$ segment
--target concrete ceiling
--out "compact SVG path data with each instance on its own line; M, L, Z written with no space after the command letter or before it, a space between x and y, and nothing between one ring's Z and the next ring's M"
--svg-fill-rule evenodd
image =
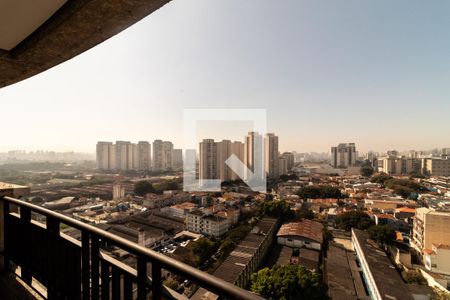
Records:
M161 7L171 0L44 0L38 6L33 0L0 0L0 88L17 82L42 72L79 54L93 47L130 26Z

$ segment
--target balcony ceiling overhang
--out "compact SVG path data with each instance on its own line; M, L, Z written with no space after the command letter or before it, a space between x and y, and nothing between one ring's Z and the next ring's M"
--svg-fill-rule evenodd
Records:
M38 2L31 0L0 0L0 88L17 82L30 77L72 58L89 49L127 28L164 5L171 0L43 0Z

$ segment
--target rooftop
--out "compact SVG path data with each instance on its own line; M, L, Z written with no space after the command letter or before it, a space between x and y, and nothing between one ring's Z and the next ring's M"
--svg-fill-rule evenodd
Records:
M293 236L304 237L317 242L322 243L323 241L323 226L321 223L313 221L306 219L301 220L303 221L298 222L294 222L283 224L277 234L277 236Z
M368 265L370 273L371 273L382 298L384 299L401 300L413 299L413 298L405 283L404 283L396 269L391 262L384 251L381 250L374 241L370 240L367 232L353 228L352 231L353 232L352 239L353 243L359 245L363 255Z

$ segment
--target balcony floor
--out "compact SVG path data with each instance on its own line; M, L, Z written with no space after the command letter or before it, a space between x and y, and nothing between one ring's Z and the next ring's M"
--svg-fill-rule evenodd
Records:
M34 292L26 288L17 280L13 274L5 271L0 271L0 300L30 300L43 299Z

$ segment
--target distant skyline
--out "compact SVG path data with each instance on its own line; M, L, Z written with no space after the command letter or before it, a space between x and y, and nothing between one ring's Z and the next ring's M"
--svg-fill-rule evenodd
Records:
M346 1L300 0L271 1L261 0L174 0L148 17L116 36L73 59L31 78L0 90L2 121L0 152L16 149L94 152L97 140L128 140L132 141L161 139L174 141L175 147L182 147L182 112L186 108L266 108L268 115L268 130L280 136L280 151L329 152L331 147L343 142L355 142L358 151L417 150L450 147L450 21L448 17L450 2L437 0L430 2L412 0L388 1L350 0ZM226 138L225 130L216 135Z

